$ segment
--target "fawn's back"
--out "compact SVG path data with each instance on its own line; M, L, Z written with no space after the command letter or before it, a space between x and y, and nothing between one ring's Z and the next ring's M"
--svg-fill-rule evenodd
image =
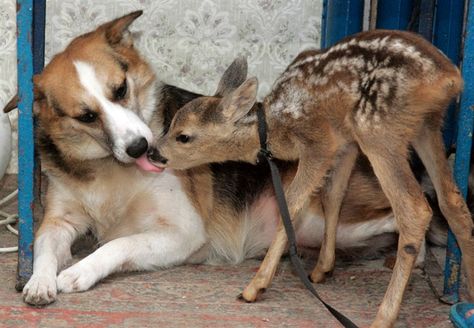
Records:
M426 120L434 122L436 126L440 124L445 110L452 98L458 95L462 88L462 80L458 69L437 49L421 37L408 32L378 30L369 32L363 32L347 38L332 47L322 51L307 51L300 54L274 84L273 91L265 100L265 105L272 116L284 126L301 130L303 122L310 122L320 124L325 121L338 128L370 130L378 127L392 129L415 130L418 125Z

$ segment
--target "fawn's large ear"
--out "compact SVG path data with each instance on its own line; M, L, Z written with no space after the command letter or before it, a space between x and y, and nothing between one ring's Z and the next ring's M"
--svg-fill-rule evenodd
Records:
M131 35L128 30L129 26L133 23L133 21L143 14L143 10L139 10L118 18L110 22L106 23L99 28L105 29L105 36L109 44L113 46L120 44L127 46L131 46L133 44Z
M45 98L44 94L40 89L38 85L39 75L35 75L33 78L34 86L34 102L39 101ZM18 107L18 103L19 99L18 94L14 95L11 100L7 103L3 109L3 113L7 113ZM33 106L35 111L38 107L39 106Z
M226 119L235 122L242 118L248 113L255 103L256 101L258 85L258 81L256 77L252 77L245 81L242 85L232 92L223 98L222 103L223 114Z
M223 97L240 86L245 80L247 76L247 61L245 57L241 56L233 61L231 65L227 68L222 77L218 85L215 95L219 97Z

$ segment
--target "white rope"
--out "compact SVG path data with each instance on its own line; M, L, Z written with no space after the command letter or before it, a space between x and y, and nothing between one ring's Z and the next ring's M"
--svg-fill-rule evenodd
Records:
M4 205L6 203L15 197L18 193L18 189L16 190L2 199L1 201L0 199L0 206Z
M16 235L18 235L18 231L11 225L17 223L18 218L18 214L10 214L6 212L0 210L0 217L4 217L6 219L1 219L0 222L0 226L5 225L8 230L12 233ZM2 199L0 201L0 206L2 206L8 202L15 197L18 193L18 189L17 189ZM12 246L14 247L6 247L0 248L0 253L6 253L19 251L17 246Z

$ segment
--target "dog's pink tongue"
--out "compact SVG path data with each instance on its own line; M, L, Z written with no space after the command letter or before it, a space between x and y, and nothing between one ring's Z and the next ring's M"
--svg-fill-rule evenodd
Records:
M136 163L142 170L154 172L161 172L165 169L163 168L157 167L151 163L148 159L146 154L137 159L136 162Z

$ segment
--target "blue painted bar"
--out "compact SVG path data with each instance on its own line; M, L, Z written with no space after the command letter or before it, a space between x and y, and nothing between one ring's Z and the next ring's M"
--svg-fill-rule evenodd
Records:
M434 34L433 43L454 63L458 65L460 61L460 54L464 14L465 0L445 0L443 1L438 1L436 8L435 19ZM448 110L446 115L443 134L445 144L448 150L454 143L456 138L457 129L456 118L456 107L453 103Z
M34 74L40 73L44 66L45 40L45 28L46 6L46 0L34 0L33 3L33 68Z
M321 29L321 33L320 48L322 49L326 48L326 40L327 12L327 8L328 0L323 0L322 7Z
M426 39L431 42L433 39L433 28L434 20L435 4L436 0L420 0L420 10L418 26L418 33Z
M377 10L377 19L376 28L381 29L394 29L407 30L413 8L413 0L386 0L384 1L378 1Z
M465 198L467 194L469 173L472 142L472 138L474 123L474 27L474 1L469 2L464 45L464 56L463 60L462 73L464 80L464 91L461 96L460 111L458 121L458 130L454 174L455 180L460 190ZM456 239L450 231L448 234L448 245L452 248L447 250L447 262L445 268L445 281L443 301L453 304L459 301L460 262L461 256L458 245L452 246Z
M325 36L321 39L324 40L323 48L330 47L342 39L347 36L361 31L363 24L364 0L341 0L339 1L328 1L323 8L323 17L325 17L324 28L322 32Z
M449 228L448 232L446 252L446 259L444 273L444 281L443 294L440 298L441 301L447 304L454 304L459 302L460 298L459 294L460 282L460 276L461 262L462 256L461 251L454 235Z
M18 164L19 168L18 181L19 192L18 197L19 226L18 257L18 268L16 289L21 290L31 275L32 274L33 236L33 206L34 196L33 192L34 152L33 136L34 132L32 109L34 96L33 95L33 84L32 80L33 72L33 44L32 40L33 36L32 32L33 14L33 0L17 0L17 45L18 77L18 93L19 99L18 108L19 112L18 125Z
M447 0L445 1L439 1L436 8L434 34L433 43L450 58L453 63L459 64L464 12L465 0ZM445 268L444 286L442 300L447 303L453 304L459 301L459 276L461 261L461 252L452 232L449 229L448 234ZM457 130L456 117L457 119L456 107L453 103L448 110L445 120L443 137L447 149L451 148L456 138Z

